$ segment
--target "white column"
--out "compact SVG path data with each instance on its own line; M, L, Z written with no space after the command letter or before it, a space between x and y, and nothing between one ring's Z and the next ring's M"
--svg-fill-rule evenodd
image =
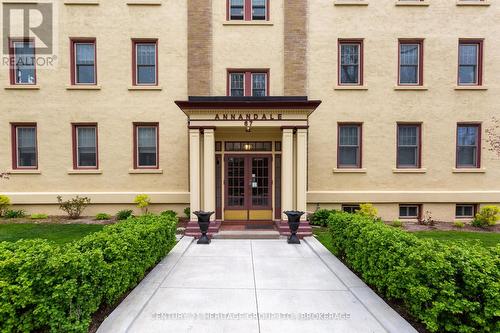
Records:
M297 210L306 212L307 206L307 200L306 196L307 192L307 141L308 129L297 129L297 159L296 163L297 185L297 195L296 208ZM302 220L306 220L307 217L305 213L302 217Z
M200 133L199 129L189 129L189 145L190 153L189 151L190 174L190 200L191 220L196 221L197 219L193 212L199 210L200 210L200 161Z
M281 178L282 188L281 195L282 201L281 205L282 211L292 210L294 209L293 204L294 200L293 195L293 129L283 129L282 132L282 180ZM286 215L282 214L282 220L287 220Z
M215 211L215 146L214 129L204 129L204 139L203 137L204 148L203 155L204 153L203 172L203 179L204 185L203 189L204 193L204 203L203 207L204 211ZM211 216L211 220L215 220L215 214Z

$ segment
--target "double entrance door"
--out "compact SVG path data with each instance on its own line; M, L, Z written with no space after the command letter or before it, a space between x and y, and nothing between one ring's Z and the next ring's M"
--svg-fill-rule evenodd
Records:
M225 202L224 213L226 221L272 221L272 155L226 155L224 159L225 161Z

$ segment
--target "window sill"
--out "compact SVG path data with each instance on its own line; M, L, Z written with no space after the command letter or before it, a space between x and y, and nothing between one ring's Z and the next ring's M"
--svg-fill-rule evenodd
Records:
M101 86L97 85L70 85L66 87L66 90L101 90Z
M162 0L133 0L131 1L127 1L127 3L126 4L130 6L141 6L148 5L157 6L161 6L162 4Z
M18 174L23 175L34 175L41 174L41 171L38 169L12 169L14 170L9 170L6 172L10 175L14 175Z
M137 85L139 86L129 86L128 89L130 91L161 91L163 87L159 86L149 86L145 85L143 86Z
M333 173L365 173L368 171L364 168L334 168L333 171Z
M394 89L396 91L427 91L428 89L428 87L424 86L395 86Z
M347 85L336 85L334 88L334 90L360 90L364 91L368 90L368 87L365 85L359 86L361 85L351 85L353 86Z
M67 171L68 176L69 175L78 175L82 174L85 175L89 174L93 175L98 174L102 174L102 170L100 169L71 169Z
M368 6L368 0L334 0L334 5L337 6Z
M40 88L40 86L38 85L10 85L3 88L6 90L39 90Z
M489 0L481 1L477 1L457 0L456 5L459 6L490 6L490 4L491 4Z
M163 174L163 170L161 169L129 169L129 174Z
M401 168L394 168L392 171L397 174L423 174L427 173L427 169L425 168L407 168L409 169Z
M426 7L430 5L430 2L427 0L422 1L416 0L414 2L408 1L399 1L397 0L395 4L397 6L413 6L422 7Z
M99 5L100 1L98 0L65 0L64 3L66 5Z
M489 89L485 86L470 85L472 86L463 85L465 86L455 86L454 90L458 90L475 91L485 91Z
M223 22L223 26L273 26L274 24L273 22L269 21L249 21L239 20L236 20L232 21L227 21Z
M484 168L453 168L452 171L454 173L486 173L486 169Z

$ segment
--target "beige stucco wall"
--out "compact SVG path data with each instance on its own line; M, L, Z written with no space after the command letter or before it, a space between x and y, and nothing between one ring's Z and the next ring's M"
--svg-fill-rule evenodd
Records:
M370 0L368 6L335 6L333 0L314 0L307 3L307 93L310 99L323 100L322 105L311 115L308 142L308 208L313 211L317 205L337 207L342 203L374 202L386 219L396 219L398 202L430 204L436 219L454 220L454 202L500 202L500 159L488 151L483 135L482 173L454 173L456 122L478 121L483 123L483 130L491 125L491 116L498 113L498 96L500 92L500 26L495 20L500 14L500 4L492 2L490 6L456 6L456 0L432 0L427 7L398 7L393 0ZM49 205L59 193L90 195L99 206L95 210L114 209L130 203L136 193L150 193L154 202L168 204L178 209L189 204L188 137L186 117L172 101L187 99L187 2L179 0L162 1L160 6L130 6L121 0L101 0L98 6L77 6L59 5L59 46L60 63L57 70L38 70L39 91L4 90L9 81L7 69L0 70L0 170L9 170L11 166L10 122L37 122L40 175L13 174L10 180L0 182L0 192L10 194L16 204L38 204L32 209L54 211ZM212 95L226 95L226 68L270 68L270 95L284 95L284 31L283 0L271 0L270 22L248 23L226 23L226 1L212 1ZM98 91L74 91L66 89L70 79L69 64L69 37L97 37ZM159 83L162 91L128 91L131 81L131 38L159 38ZM366 90L352 91L334 90L337 79L337 38L364 38ZM99 127L99 159L102 175L67 174L72 167L71 138L71 122L97 122ZM424 83L428 91L396 91L397 65L397 39L410 38L425 38ZM456 83L458 38L485 38L484 77L485 91L456 91ZM160 167L162 174L132 174L132 122L160 122ZM427 172L420 174L393 174L396 156L396 125L398 121L423 122L423 167ZM333 173L336 166L337 121L363 121L363 173Z

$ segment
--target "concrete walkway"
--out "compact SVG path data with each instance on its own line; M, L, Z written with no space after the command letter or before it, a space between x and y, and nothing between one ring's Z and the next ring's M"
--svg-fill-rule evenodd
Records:
M171 252L129 295L104 322L99 329L99 333L135 332L139 333L158 332L195 332L226 333L260 332L264 333L279 332L330 332L388 332L401 333L417 332L313 237L309 237L299 245L288 245L285 240L213 240L211 245L198 245L189 237L184 237Z

